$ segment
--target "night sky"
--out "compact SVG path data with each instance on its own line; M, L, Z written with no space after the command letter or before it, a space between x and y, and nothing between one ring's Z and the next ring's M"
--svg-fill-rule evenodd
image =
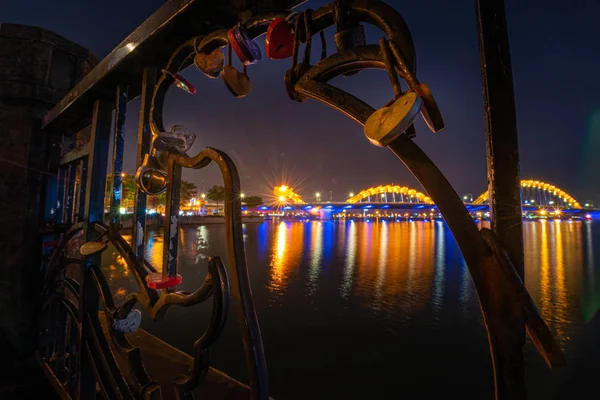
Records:
M325 199L343 200L349 192L376 185L393 183L420 188L412 176L390 151L369 145L359 125L337 112L312 100L301 104L288 100L282 78L292 61L269 60L264 54L264 37L258 39L264 59L249 69L254 91L244 99L235 99L220 80L210 80L193 67L183 73L199 90L194 97L177 89L170 89L165 110L166 129L175 124L185 125L197 134L197 142L189 153L193 155L204 146L216 147L229 153L237 163L245 193L268 194L267 182L280 183L282 177L299 188L301 194L308 198L316 191L321 191ZM600 204L600 178L597 173L600 162L600 46L599 1L506 0L516 97L522 178L542 180L557 185L582 202L590 198ZM485 139L474 0L390 1L403 16L411 30L417 50L418 64L417 77L431 88L445 119L446 129L434 136L418 116L416 140L438 165L461 194L467 192L477 195L486 188ZM89 48L100 60L164 2L159 0L48 1L35 0L5 1L0 5L0 22L20 23L44 27ZM355 76L338 79L332 82L377 107L382 105L393 96L385 71L364 71ZM127 173L134 173L136 129L140 101L133 100L128 111L125 168ZM203 170L185 172L185 178L206 189L221 180L214 165ZM376 43L381 34L375 29L367 29L368 43ZM304 7L318 8L326 1L309 1ZM328 51L333 52L333 32L328 32ZM314 61L321 46L316 39Z

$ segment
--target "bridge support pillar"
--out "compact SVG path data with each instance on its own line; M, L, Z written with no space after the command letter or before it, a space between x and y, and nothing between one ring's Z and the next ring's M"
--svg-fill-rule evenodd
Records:
M7 377L4 372L16 374L23 362L32 360L37 340L37 319L36 315L43 276L41 269L41 237L43 217L42 203L46 189L44 183L54 172L49 169L51 149L59 150L61 143L56 138L67 132L41 132L41 120L43 115L71 89L78 79L91 70L97 63L96 58L86 49L55 34L40 28L21 25L2 23L0 27L0 136L4 142L0 149L0 244L0 306L0 353L2 357L0 368L1 379Z
M332 210L328 209L322 209L319 211L320 219L323 220L331 220L332 218Z

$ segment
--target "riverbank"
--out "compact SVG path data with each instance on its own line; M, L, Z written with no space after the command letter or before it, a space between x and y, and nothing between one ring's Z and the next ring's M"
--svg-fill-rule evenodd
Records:
M225 224L225 218L222 216L201 216L197 215L189 216L180 216L179 222L181 226L185 226L221 224ZM149 216L146 220L146 224L147 228L154 228L161 227L163 223L164 217L160 216ZM261 223L265 219L261 216L242 216L242 223ZM122 229L131 230L133 225L133 218L129 217L122 220Z

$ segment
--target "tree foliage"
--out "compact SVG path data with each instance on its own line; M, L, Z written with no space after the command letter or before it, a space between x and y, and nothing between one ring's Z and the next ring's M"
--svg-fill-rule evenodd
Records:
M243 201L243 204L248 208L255 208L264 204L263 198L259 196L246 196Z
M207 198L216 202L223 201L225 200L225 189L223 186L219 185L213 185L206 193Z
M188 202L193 198L197 196L197 186L193 183L182 180L181 185L180 195L180 199L182 203L186 203Z
M136 187L135 178L134 174L126 174L122 179L121 207L130 208L134 208L134 203ZM196 196L197 192L197 186L193 183L183 180L182 180L181 184L180 201L180 205L184 205L188 203L190 199ZM157 208L164 207L166 203L166 193L163 193L157 196L148 196L147 200L148 204L148 208ZM105 201L106 207L108 207L112 196L113 182L113 174L108 174L106 182Z

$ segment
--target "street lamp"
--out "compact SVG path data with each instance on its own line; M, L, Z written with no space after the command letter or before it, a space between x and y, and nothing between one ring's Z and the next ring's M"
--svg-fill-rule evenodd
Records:
M320 196L321 196L320 192L316 192L315 195L315 196L317 200L318 203L320 200Z
M123 177L124 179L126 175L123 171L121 174L122 179Z
M245 198L245 194L244 193L240 193L240 198L243 199Z
M202 199L206 199L206 194L204 193L202 193L201 196Z
M349 192L349 197L353 197L354 195L354 193L353 192Z

